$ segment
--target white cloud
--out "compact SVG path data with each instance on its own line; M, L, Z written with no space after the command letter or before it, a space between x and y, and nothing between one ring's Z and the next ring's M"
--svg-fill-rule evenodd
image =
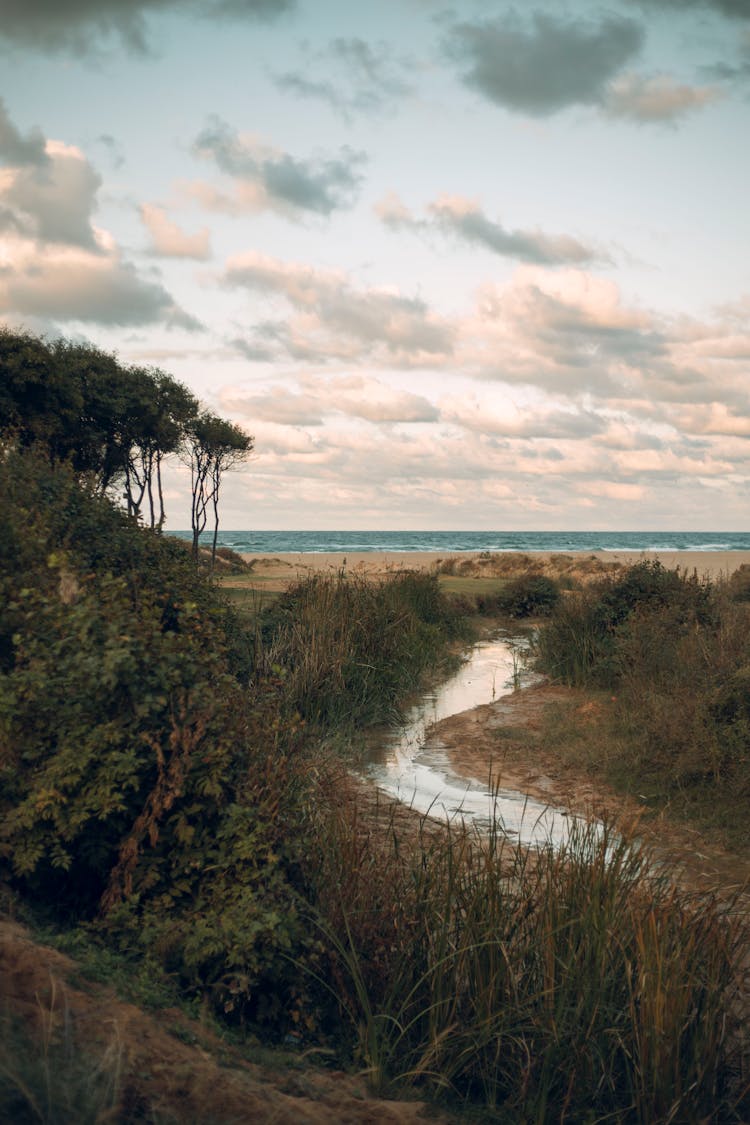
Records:
M6 149L24 161L0 170L0 218L4 218L5 234L0 251L0 310L8 319L22 316L57 322L79 321L93 324L119 326L158 323L193 330L199 327L198 321L178 307L159 280L144 277L129 263L109 232L93 224L102 179L79 149L56 140L44 141L44 159L28 160L27 143L17 144L17 132L6 118L3 129L12 142ZM36 153L38 137L34 132L29 143Z
M194 330L200 327L198 321L178 307L160 282L146 280L112 247L105 252L91 253L81 248L49 245L41 249L38 244L22 239L7 240L0 268L0 311L6 314L16 313L66 322L70 320L102 325L121 326L162 323L168 327Z
M189 235L170 219L163 208L150 204L142 204L140 208L140 216L151 237L151 253L164 257L206 260L211 257L210 238L208 227L204 227L195 234Z
M674 123L694 110L702 108L720 99L722 94L716 87L682 84L667 75L646 76L635 74L626 74L617 78L610 86L604 103L607 113L615 117L629 118L642 123Z
M429 219L417 219L394 192L375 205L375 212L385 225L395 230L408 230L418 233L437 230L501 256L538 264L581 264L606 257L603 253L568 235L552 235L540 230L509 230L498 221L489 219L476 201L457 195L443 195L427 206Z
M252 251L227 260L223 281L226 286L282 296L294 310L293 316L276 327L277 343L288 355L306 358L349 360L368 357L387 359L399 365L417 365L447 358L452 349L452 329L446 322L430 312L423 300L380 289L356 289L343 273L316 270L301 263L285 262Z

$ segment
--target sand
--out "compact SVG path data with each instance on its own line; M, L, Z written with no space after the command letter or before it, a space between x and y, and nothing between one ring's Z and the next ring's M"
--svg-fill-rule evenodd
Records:
M269 576L288 577L307 574L313 571L335 572L343 568L348 572L378 574L405 568L431 569L441 560L454 559L464 562L470 559L479 560L479 554L470 552L351 552L347 553L294 553L274 555L244 554L243 559L255 563L256 572ZM619 563L628 566L643 559L657 559L667 568L678 568L713 578L727 577L742 565L750 565L750 551L678 551L634 552L623 551L619 552L588 552L568 553L568 559L581 561L595 559L605 564ZM537 561L549 561L558 552L527 552L525 557ZM507 553L497 552L491 556L500 564L504 560L509 561Z

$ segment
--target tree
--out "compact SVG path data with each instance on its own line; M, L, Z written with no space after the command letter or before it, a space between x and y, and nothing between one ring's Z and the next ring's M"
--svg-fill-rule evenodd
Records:
M212 509L214 518L213 563L218 531L218 501L222 473L248 457L254 440L237 426L207 411L200 412L198 401L185 386L158 368L121 365L117 357L94 346L60 339L50 344L26 332L0 328L0 439L20 448L39 446L53 462L67 461L78 477L101 495L118 491L130 515L161 531L165 518L162 472L164 457L180 452L191 466L193 549L197 556L199 539Z
M127 447L125 459L125 495L128 511L139 517L147 505L149 526L161 531L165 517L161 470L165 456L178 452L184 445L189 427L198 415L198 402L189 390L171 376L159 369L132 367L123 372L124 384L127 389Z
M38 444L44 446L52 460L64 460L70 451L70 432L81 412L80 385L70 372L57 363L53 350L46 342L26 332L0 328L0 433L5 438L17 441L22 448Z
M193 556L198 557L200 536L207 524L209 507L213 510L214 524L211 559L212 568L215 559L219 522L218 504L221 479L223 473L247 459L254 446L254 439L238 426L225 420L205 410L187 425L186 458L190 464L192 492L191 523L193 538Z

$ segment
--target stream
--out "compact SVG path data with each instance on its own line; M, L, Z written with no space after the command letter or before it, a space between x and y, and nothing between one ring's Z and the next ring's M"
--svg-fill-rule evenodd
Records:
M508 836L526 845L561 845L567 838L572 817L563 811L541 803L519 791L483 785L457 775L451 767L449 753L432 728L439 721L482 704L487 704L513 690L519 678L519 646L506 637L475 644L468 658L452 676L427 693L405 713L403 722L381 733L369 751L364 768L364 774L382 790L423 814L446 819L461 819L483 829L490 827L493 816Z

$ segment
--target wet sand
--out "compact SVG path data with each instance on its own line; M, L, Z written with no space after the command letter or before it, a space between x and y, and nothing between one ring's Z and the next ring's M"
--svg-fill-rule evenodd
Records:
M344 552L338 553L292 553L279 555L243 554L244 560L256 563L256 571L268 576L291 577L319 571L336 572L343 569L348 572L368 574L380 574L405 568L430 570L452 558L463 564L468 560L486 563L486 553L460 552ZM491 558L500 564L510 561L510 555L520 562L523 558L543 562L562 557L575 561L597 560L603 564L630 565L644 559L657 559L667 568L678 568L713 578L727 577L742 565L750 565L750 551L674 551L640 552L615 551L611 552L582 552L562 554L558 552L493 553Z

